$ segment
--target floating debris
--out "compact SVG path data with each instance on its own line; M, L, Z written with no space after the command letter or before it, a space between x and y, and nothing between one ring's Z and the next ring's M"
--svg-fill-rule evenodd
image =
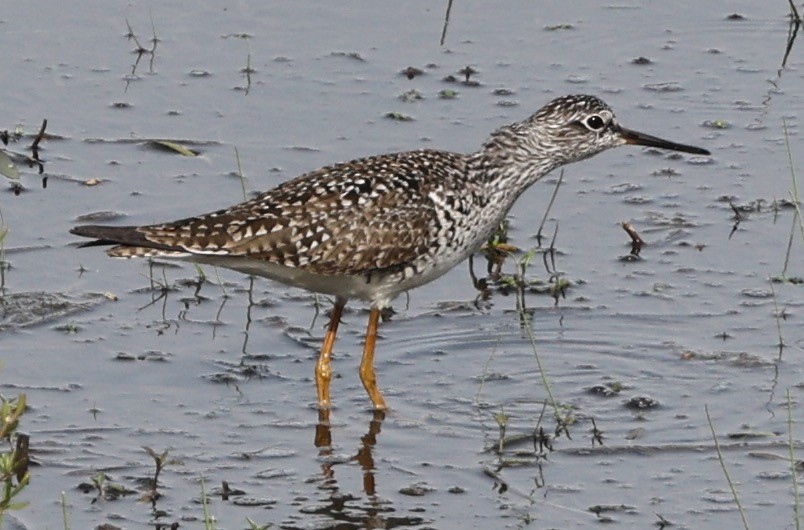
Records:
M567 30L571 30L575 29L574 25L567 23L560 23L562 24L548 25L543 28L548 31Z
M413 117L408 115L397 112L389 112L384 115L385 119L386 118L396 121L406 122L413 121Z
M652 398L648 396L636 396L629 399L625 404L626 407L631 409L638 410L643 410L656 408L660 405L659 401Z
M496 96L513 96L515 92L511 90L506 88L498 88L494 90L493 89L492 94Z
M705 127L715 129L728 129L732 127L732 124L724 120L717 119L715 120L706 120L701 124Z
M424 71L418 68L411 66L409 66L404 69L400 71L400 75L404 75L407 79L411 80L415 78L424 74Z
M354 60L362 62L367 62L358 52L331 52L330 55L332 57L343 57Z
M198 152L192 150L177 142L166 140L153 140L148 142L148 144L161 150L171 151L183 156L194 157L198 155Z
M643 86L644 89L657 92L674 92L684 90L678 83L674 82L668 82L666 83L647 84Z
M399 99L405 102L410 102L423 99L423 97L419 91L415 89L411 89L399 95Z

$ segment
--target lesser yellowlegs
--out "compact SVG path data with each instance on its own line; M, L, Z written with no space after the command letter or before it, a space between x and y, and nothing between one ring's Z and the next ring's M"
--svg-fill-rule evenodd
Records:
M708 156L708 150L669 141L620 127L610 107L594 96L572 95L555 99L526 119L497 129L477 153L466 155L430 149L374 156L324 167L286 182L246 202L211 213L156 225L118 227L89 225L72 228L72 234L97 239L87 245L115 245L106 252L113 257L149 257L172 258L224 267L336 297L315 370L319 408L330 407L331 356L343 308L350 297L364 300L372 304L359 373L363 384L376 410L387 406L378 388L374 368L374 352L380 312L398 294L438 278L477 250L499 225L521 193L554 168L587 158L606 149L628 143Z

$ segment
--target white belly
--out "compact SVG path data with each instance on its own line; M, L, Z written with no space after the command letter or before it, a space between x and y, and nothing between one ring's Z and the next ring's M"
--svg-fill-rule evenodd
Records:
M465 255L457 254L450 256L434 265L424 268L418 273L405 277L398 273L375 272L363 275L328 275L313 273L303 269L290 267L270 262L239 257L217 256L198 254L179 258L182 260L228 268L245 274L268 278L289 285L315 292L349 299L354 298L367 301L378 307L386 307L398 294L429 282L439 277L465 259Z

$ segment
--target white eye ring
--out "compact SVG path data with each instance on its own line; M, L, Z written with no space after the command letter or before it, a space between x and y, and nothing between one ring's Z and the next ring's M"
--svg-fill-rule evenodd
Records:
M585 120L584 123L586 127L593 131L598 131L605 126L605 120L601 116L597 115L592 115Z

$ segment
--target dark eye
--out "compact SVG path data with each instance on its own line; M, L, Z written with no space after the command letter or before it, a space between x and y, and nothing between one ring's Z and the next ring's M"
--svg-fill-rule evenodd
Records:
M599 115L594 115L586 119L586 125L592 130L599 130L605 125L604 121Z

